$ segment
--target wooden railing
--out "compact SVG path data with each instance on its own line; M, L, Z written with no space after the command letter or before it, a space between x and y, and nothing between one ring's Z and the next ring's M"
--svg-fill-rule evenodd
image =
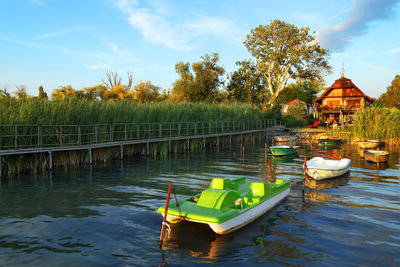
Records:
M25 124L5 125L0 125L0 150L32 148L58 147L61 146L75 146L124 141L185 136L202 136L212 134L218 134L239 132L255 130L260 130L279 125L285 125L285 123L277 120L258 120L254 121L228 121L206 122L175 122L153 123L124 123L81 125L29 125Z
M320 112L340 112L340 110L345 111L355 111L363 106L359 105L351 105L339 106L321 105L323 106L318 106L317 109Z

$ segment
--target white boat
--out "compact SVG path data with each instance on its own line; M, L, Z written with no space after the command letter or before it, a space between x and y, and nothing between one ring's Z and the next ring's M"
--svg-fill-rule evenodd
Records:
M306 162L306 172L308 175L316 180L320 180L327 179L340 176L346 173L350 167L351 161L350 159L332 160L325 159L321 157L315 157Z
M281 142L295 142L296 140L296 136L291 136L287 135L285 136L276 136L274 137L276 141L276 142L280 143Z

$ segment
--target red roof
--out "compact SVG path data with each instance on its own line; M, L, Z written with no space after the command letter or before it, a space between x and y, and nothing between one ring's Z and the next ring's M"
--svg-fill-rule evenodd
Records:
M287 103L286 104L286 105L290 105L299 100L298 98L295 99Z

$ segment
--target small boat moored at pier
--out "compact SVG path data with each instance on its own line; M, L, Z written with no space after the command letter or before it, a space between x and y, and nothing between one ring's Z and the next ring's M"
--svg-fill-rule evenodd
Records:
M194 196L177 202L171 202L167 212L167 221L171 223L177 223L184 220L199 223L208 224L213 231L218 234L224 234L232 232L248 224L262 215L275 206L289 194L291 185L289 181L277 179L274 183L270 182L259 182L247 180L243 177L233 180L218 178L214 178L209 187L200 194ZM165 208L161 206L156 212L164 214Z
M274 138L277 143L292 143L293 141L293 144L296 140L297 139L296 136L284 135L286 136L275 136Z
M381 143L379 141L375 140L366 140L362 141L358 141L358 145L360 148L369 149L379 147L377 146Z
M363 155L366 160L378 163L387 162L388 158L390 154L388 151L370 150L364 150L364 151Z
M306 172L308 175L316 180L320 180L327 179L340 176L346 173L350 167L351 161L350 159L332 160L325 159L321 157L315 157L310 160L306 162Z
M270 146L269 149L272 155L275 156L284 156L296 154L299 148L299 146L287 146L284 145L280 146Z
M341 138L336 138L332 137L330 138L322 138L318 139L319 145L324 146L335 146L341 143Z

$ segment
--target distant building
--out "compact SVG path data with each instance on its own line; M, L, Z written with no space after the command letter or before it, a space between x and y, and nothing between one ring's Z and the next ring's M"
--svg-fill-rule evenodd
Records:
M359 109L365 107L367 103L371 103L375 100L365 94L349 79L344 77L343 73L341 78L336 80L321 96L314 100L314 111L315 117L321 120L326 121L331 115L336 119L334 120L340 121L340 115L343 115L343 120L346 121Z
M284 115L285 114L287 113L290 106L296 104L301 104L299 105L303 106L304 114L300 114L301 116L305 116L306 115L307 107L306 103L302 101L297 98L287 103L282 103L281 106L281 111Z

